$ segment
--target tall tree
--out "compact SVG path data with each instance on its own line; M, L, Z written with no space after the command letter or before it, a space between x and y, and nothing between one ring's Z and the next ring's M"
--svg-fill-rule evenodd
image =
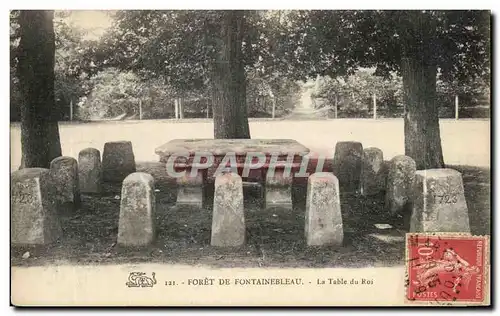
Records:
M54 75L55 53L55 39L53 21L54 11L34 11L19 11L19 31L20 39L17 52L18 66L18 75L22 101L21 110L21 139L23 156L21 166L26 168L37 167L48 168L52 160L61 155L61 149L58 125L58 112L54 110Z
M405 141L405 154L413 158L416 162L419 169L439 168L444 167L444 161L441 143L438 110L436 103L436 84L438 65L435 54L434 40L435 32L434 28L438 28L437 21L431 15L416 11L409 11L406 16L409 25L404 39L401 45L401 60L400 67L403 78L404 101L407 109L404 119Z
M70 110L68 106L72 100L74 102L80 97L87 93L89 89L88 78L96 72L92 66L92 46L88 45L89 41L84 39L86 32L80 27L71 22L72 11L55 11L54 16L55 48L56 46L55 59L55 81L54 88L56 106L53 111L59 111L60 115L60 119L69 118L69 114ZM10 65L11 71L11 95L10 99L11 107L11 121L20 121L20 91L17 73L17 66L18 58L17 53L20 37L19 30L19 10L11 11L10 17L11 43L10 42L11 61Z
M250 138L246 100L246 80L242 48L242 41L245 30L245 18L242 11L224 11L222 14L220 35L216 37L217 47L217 54L216 61L214 65L212 78L214 107L214 134L215 138Z
M264 39L260 11L220 11L216 10L188 11L179 10L171 11L143 11L118 11L115 16L115 24L97 45L95 64L99 67L116 67L120 69L133 70L148 77L162 78L181 96L188 91L210 91L214 110L214 134L216 138L250 138L246 100L246 74L249 68L253 68L263 51Z
M436 101L436 80L438 72L443 80L454 81L466 81L476 77L489 77L490 11L298 11L290 13L288 17L292 25L290 39L294 46L294 53L288 55L290 63L301 70L294 72L312 76L318 74L335 76L348 74L359 67L377 67L377 74L385 75L394 70L402 75L406 107L405 120L405 153L416 161L418 169L439 168L444 166Z

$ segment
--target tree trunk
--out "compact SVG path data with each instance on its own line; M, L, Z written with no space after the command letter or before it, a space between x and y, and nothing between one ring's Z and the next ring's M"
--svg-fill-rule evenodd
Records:
M214 105L213 109L214 123L214 135L216 139L241 138L250 138L246 98L246 77L244 67L242 47L242 40L244 33L244 16L243 11L230 10L232 11L223 11L221 22L221 32L218 41L218 52L216 61L213 72L213 97Z
M335 96L335 100L334 107L335 105L334 112L334 116L336 120L338 117L338 97L336 93Z
M436 84L437 66L426 64L426 58L408 57L402 60L403 85L404 89L404 101L407 106L404 121L405 145L405 154L415 160L418 169L444 168L444 162L441 143L438 114L438 110L435 103L436 97Z
M184 119L184 99L185 98L181 97L179 99L178 105L179 103L179 117L180 119Z
M401 61L401 68L403 76L404 101L406 108L404 121L405 125L405 153L414 159L418 169L444 168L444 162L441 144L438 110L436 103L436 83L437 71L435 49L434 44L436 27L435 22L428 13L417 11L407 11L407 17L412 23L412 28L408 30L410 35L403 40L403 57Z
M55 109L54 86L55 38L53 24L53 11L21 11L19 16L20 34L20 39L18 55L19 60L18 67L19 84L23 101L21 108L21 139L23 156L21 166L27 168L36 167L49 168L51 160L61 155L61 147L58 126L59 112Z

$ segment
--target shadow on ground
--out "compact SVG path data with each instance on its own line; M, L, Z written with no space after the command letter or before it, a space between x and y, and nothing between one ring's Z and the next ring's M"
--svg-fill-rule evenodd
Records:
M155 244L141 248L124 248L116 245L120 200L120 185L106 183L103 195L83 195L81 207L77 210L61 209L60 214L64 235L58 242L49 246L11 247L11 261L13 265L20 266L59 264L104 264L158 262L221 267L354 267L404 265L404 237L408 220L402 217L391 218L384 212L383 195L368 197L349 195L340 196L344 228L344 246L339 248L329 247L306 247L304 237L304 220L306 187L304 183L295 183L293 192L294 210L276 208L264 210L261 205L259 188L249 187L245 189L245 214L247 229L247 241L245 246L235 249L223 249L210 247L212 187L207 188L206 206L202 209L175 206L176 183L168 178L163 165L159 163L138 163L138 171L151 173L156 180L157 224L158 230ZM467 202L469 209L472 234L490 234L490 169L465 166L449 166L462 172ZM374 224L391 224L390 229L379 229ZM26 250L30 252L29 259L21 259Z

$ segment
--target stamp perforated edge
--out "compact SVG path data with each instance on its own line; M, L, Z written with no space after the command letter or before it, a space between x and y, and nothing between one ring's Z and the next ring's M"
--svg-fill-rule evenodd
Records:
M405 285L403 291L405 305L420 305L441 307L444 306L490 306L490 258L489 260L490 252L490 235L472 235L471 233L455 232L409 232L405 234ZM451 238L455 237L458 239L466 238L471 239L483 240L485 245L484 249L483 270L483 277L482 279L484 295L483 302L462 300L460 301L451 301L441 304L431 301L425 301L409 300L407 296L407 289L409 281L408 265L409 263L409 249L408 244L409 236L414 236L416 235L424 237L429 236L437 237L444 236Z

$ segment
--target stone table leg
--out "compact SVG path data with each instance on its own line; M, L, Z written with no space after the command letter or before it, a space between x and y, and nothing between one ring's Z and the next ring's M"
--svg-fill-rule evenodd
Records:
M177 179L178 190L177 195L177 199L176 201L177 205L193 205L202 208L204 204L204 187L206 176L206 170L198 170L196 176L191 176L191 170L187 169L184 175Z
M242 177L243 183L244 193L246 193L245 189L250 189L252 193L255 193L258 189L258 196L253 194L251 196L257 198L257 204L259 208L265 208L265 173L260 169L251 169L247 177ZM244 167L240 167L242 168L238 168L238 173L239 175L243 174Z
M293 177L292 173L288 174L284 174L284 169L279 169L277 168L272 176L266 172L265 193L265 208L276 207L283 207L291 210L293 208L292 199L292 189Z

